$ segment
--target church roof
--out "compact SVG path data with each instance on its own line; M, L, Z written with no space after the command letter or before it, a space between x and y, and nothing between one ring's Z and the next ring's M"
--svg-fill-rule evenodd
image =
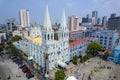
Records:
M65 15L65 10L63 10L61 22L60 28L63 29L67 28L66 16Z
M44 20L43 29L48 31L52 31L52 27L50 17L49 13L48 6L46 6L46 11Z
M42 38L41 37L37 37L33 38L29 36L28 38L27 36L27 40L32 42L33 43L38 44L36 45L42 46ZM59 42L56 40L54 40L53 43L56 44Z

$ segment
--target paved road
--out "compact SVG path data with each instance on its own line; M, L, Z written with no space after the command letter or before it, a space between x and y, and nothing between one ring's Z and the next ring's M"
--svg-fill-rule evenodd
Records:
M0 58L0 80L8 80L8 78L10 76L11 79L9 79L10 80L28 80L25 75L22 71L23 70L19 69L17 64L13 63L13 61L8 58L6 54L5 56L1 57ZM35 78L30 78L32 79L28 79L31 80L35 80ZM17 77L18 76L20 77Z

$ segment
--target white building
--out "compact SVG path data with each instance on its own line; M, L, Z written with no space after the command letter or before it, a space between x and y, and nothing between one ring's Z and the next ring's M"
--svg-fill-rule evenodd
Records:
M70 42L69 46L70 50L70 60L72 60L75 55L79 56L83 56L86 55L87 45L87 41L83 39L77 38L71 38L69 39L73 41L74 42Z
M26 53L30 57L32 56L35 62L39 65L41 66L43 71L47 71L52 70L58 66L60 62L64 63L69 61L70 60L69 47L69 28L68 30L65 14L65 12L63 12L61 23L59 30L57 31L58 33L58 40L54 40L54 30L52 30L52 27L50 18L48 10L48 7L46 7L46 11L43 27L41 31L36 29L32 29L32 27L30 31L30 36L26 37L28 38L23 38L20 42L19 40L20 45L20 49ZM41 32L42 36L40 36L39 31Z
M85 30L78 30L76 31L70 31L69 33L69 37L72 38L85 38Z
M79 27L81 22L79 18L80 17L74 16L69 16L68 25L70 31L74 31L79 30Z
M101 43L100 44L104 47L103 48L107 49L112 50L115 48L117 39L119 38L118 33L117 31L113 30L103 30L92 34L92 37L97 38L97 41Z
M21 9L20 12L20 23L22 27L29 27L30 25L30 24L29 11L25 9Z

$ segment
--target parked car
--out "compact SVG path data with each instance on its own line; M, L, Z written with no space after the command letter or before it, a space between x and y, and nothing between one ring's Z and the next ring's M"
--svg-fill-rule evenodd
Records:
M27 65L23 64L20 66L18 67L20 68L22 68Z
M29 79L35 76L32 74L28 74L25 76Z
M26 73L26 75L29 74L31 74L31 71L29 69Z
M26 72L30 70L27 68L26 68L22 70L25 74Z
M11 58L12 60L18 57L15 56L12 56Z

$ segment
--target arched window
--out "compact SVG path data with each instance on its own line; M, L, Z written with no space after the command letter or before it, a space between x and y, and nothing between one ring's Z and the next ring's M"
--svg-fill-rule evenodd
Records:
M46 33L44 37L45 37L45 41L46 39Z
M48 35L48 41L50 38L49 33Z
M53 41L53 34L51 34L51 38Z

